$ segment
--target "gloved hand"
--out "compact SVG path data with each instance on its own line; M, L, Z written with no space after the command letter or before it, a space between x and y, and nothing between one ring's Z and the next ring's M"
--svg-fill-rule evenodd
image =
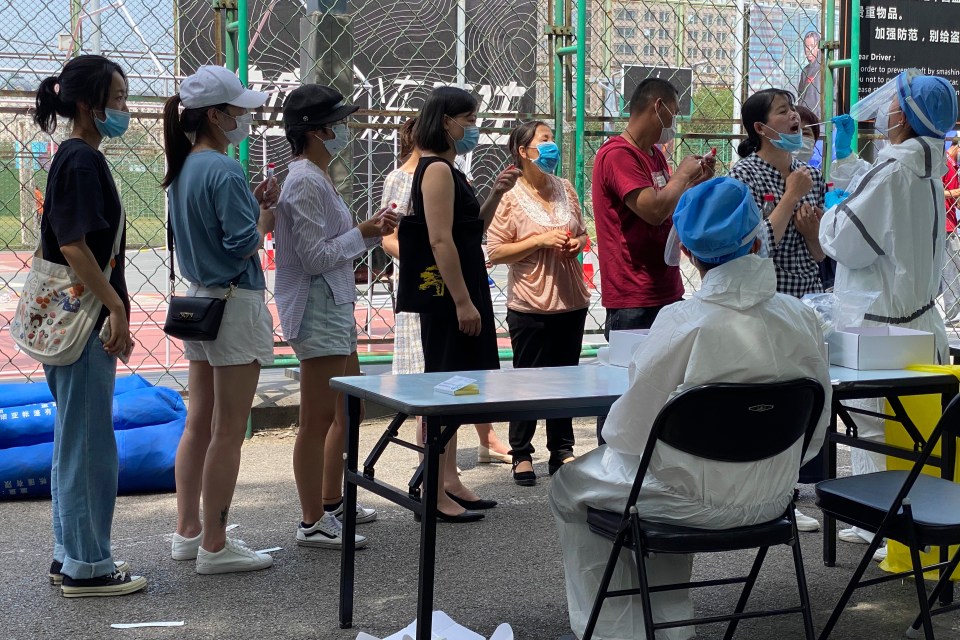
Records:
M845 115L836 116L831 119L836 128L835 136L836 154L837 161L843 159L849 156L852 152L852 142L856 127L856 123L850 115L844 114Z
M850 194L847 192L839 189L835 189L826 193L825 198L825 205L827 209L829 209L844 201ZM850 151L848 147L848 156Z

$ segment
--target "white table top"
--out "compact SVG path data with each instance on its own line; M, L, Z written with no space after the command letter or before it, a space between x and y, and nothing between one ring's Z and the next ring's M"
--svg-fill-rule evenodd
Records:
M580 409L611 404L626 391L628 384L628 368L603 365L580 365L567 367L420 374L337 377L331 380L331 387L366 400L370 400L410 415L449 415L468 414L479 409L486 411L504 411L527 408L533 403L546 404L552 409ZM845 389L871 383L908 386L912 383L930 382L930 378L943 378L944 374L899 370L862 371L831 365L830 374L835 390ZM475 395L453 396L434 391L434 386L456 375L476 379L481 393Z

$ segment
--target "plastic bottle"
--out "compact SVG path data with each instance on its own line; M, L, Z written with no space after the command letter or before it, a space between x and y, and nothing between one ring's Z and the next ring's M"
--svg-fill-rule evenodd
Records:
M776 206L776 202L774 194L765 194L763 197L763 205L761 211L764 219L768 218L774 210Z

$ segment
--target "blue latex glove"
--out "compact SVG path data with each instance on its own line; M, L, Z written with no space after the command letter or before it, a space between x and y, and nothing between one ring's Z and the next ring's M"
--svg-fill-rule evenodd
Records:
M836 156L837 160L841 160L852 154L852 142L856 127L856 123L850 115L844 114L845 115L836 116L831 119L836 129L835 136Z
M844 201L850 194L847 192L839 189L835 189L826 193L825 198L825 207L829 209ZM850 151L848 150L848 156Z

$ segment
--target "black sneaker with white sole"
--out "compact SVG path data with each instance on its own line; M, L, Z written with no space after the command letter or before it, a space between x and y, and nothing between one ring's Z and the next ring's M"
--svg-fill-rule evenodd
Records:
M296 536L298 545L308 547L315 547L333 549L342 549L342 523L330 512L325 512L319 521L308 527L298 526ZM365 536L355 535L355 548L364 548L368 542Z
M147 585L147 579L141 576L132 576L124 571L115 571L114 573L88 579L75 579L64 575L61 590L63 596L68 598L89 597L106 597L127 595L144 589Z
M49 579L51 584L59 586L63 581L62 566L63 566L61 562L54 560L51 564L48 574ZM114 561L115 571L121 571L129 573L130 569L129 565L124 561Z

